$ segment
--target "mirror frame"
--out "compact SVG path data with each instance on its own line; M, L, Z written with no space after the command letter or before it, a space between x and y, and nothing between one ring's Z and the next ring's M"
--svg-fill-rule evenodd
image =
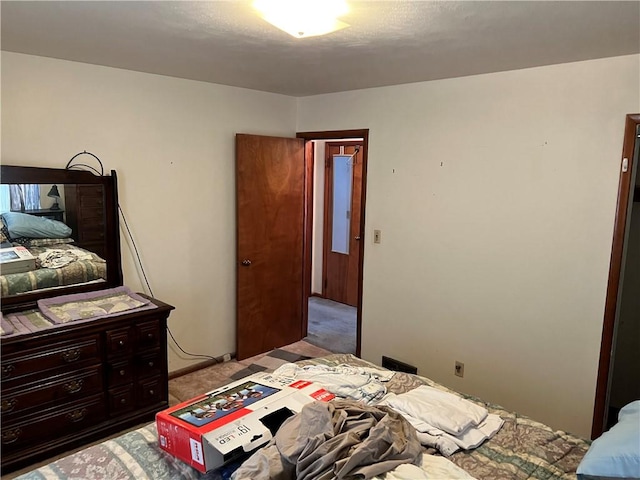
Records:
M107 263L107 278L105 283L95 283L71 285L52 289L37 290L32 292L1 298L3 312L17 311L35 307L36 302L41 299L68 294L99 290L121 286L123 282L119 227L117 183L116 171L111 170L110 175L98 176L88 171L80 170L4 165L0 165L0 184L83 184L102 185L105 197L105 248L106 254L104 259Z

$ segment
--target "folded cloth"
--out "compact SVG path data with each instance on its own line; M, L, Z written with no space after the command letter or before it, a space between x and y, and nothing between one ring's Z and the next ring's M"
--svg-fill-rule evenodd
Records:
M1 312L0 313L0 334L3 335L9 335L13 333L14 329L12 325L5 319Z
M120 314L154 308L156 307L151 301L134 293L126 285L115 288L86 293L74 294L38 300L37 304L41 312L54 323L60 324L78 320L87 320L108 317Z
M381 370L369 367L356 367L342 364L334 367L322 365L313 365L301 366L290 363L283 365L273 372L274 377L285 378L292 380L305 380L315 382L337 396L360 401L367 404L373 404L382 399L386 393L386 388L382 383L390 380L395 373L388 370Z
M40 310L32 309L16 313L7 315L7 319L14 328L14 334L17 334L35 332L47 328L53 327L55 325L51 321L41 314Z
M454 436L414 419L404 413L403 415L416 429L418 438L423 445L438 449L445 456L449 456L461 448L467 450L476 448L499 431L505 421L496 414L489 414L477 427L471 427L458 436Z
M90 260L94 257L89 252L73 248L69 248L67 249L48 249L44 252L38 255L39 264L44 268L60 268L75 261L82 260Z
M421 386L408 392L398 395L389 394L381 403L389 406L402 413L452 435L458 436L471 427L477 426L487 417L488 413L486 409L456 395L428 386Z
M386 407L374 407L347 400L335 400L331 402L313 402L304 406L301 412L291 417L285 421L267 446L257 452L241 465L231 478L235 480L298 479L296 480L359 478L369 479L393 469L402 463L414 463L420 460L421 448L413 428L396 412Z
M384 474L373 478L376 480L467 480L475 480L475 478L449 460L440 456L423 454L420 464L403 464Z

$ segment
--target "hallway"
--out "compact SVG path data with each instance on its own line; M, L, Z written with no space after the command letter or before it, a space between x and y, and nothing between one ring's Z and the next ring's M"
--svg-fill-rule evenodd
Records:
M312 344L336 353L356 353L357 309L354 307L318 297L309 297L308 335L304 340Z

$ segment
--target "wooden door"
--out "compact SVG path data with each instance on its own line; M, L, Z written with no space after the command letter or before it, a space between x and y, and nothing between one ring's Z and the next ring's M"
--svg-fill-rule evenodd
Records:
M358 306L358 288L360 261L361 221L363 159L361 142L331 142L326 144L325 207L323 252L323 296L328 299L353 306Z
M300 340L303 332L302 316L303 304L303 257L305 190L305 174L304 143L303 139L270 137L242 134L237 134L236 140L237 262L237 304L236 355L239 360Z

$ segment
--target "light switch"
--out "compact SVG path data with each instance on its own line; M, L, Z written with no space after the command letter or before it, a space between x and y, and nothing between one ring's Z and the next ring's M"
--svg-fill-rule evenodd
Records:
M374 236L373 234L374 239L374 243L379 244L381 243L381 230L374 230Z

